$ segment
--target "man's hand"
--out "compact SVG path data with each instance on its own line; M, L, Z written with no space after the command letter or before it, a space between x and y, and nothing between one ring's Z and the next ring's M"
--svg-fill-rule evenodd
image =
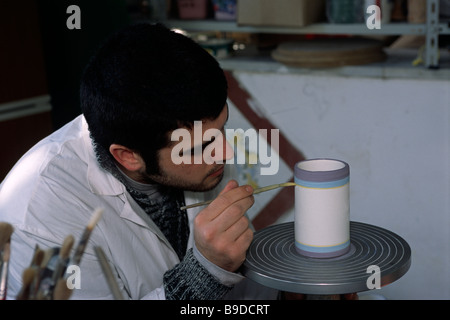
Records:
M208 260L225 270L233 272L237 270L245 260L247 250L253 238L253 231L249 228L250 224L244 213L254 204L253 189L249 186L238 186L237 181L231 180L225 187L216 199L206 208L197 215L194 222L194 237L197 248Z

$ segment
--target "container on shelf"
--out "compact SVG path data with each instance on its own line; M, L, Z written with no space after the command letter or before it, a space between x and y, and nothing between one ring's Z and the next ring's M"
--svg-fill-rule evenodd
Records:
M426 7L427 5L425 0L408 0L407 6L408 8L407 17L407 21L410 23L425 23L426 21Z
M330 23L360 23L364 22L365 13L364 6L364 0L327 0L326 5L326 14L327 18Z
M237 2L237 25L288 27L301 27L321 21L325 14L325 0L278 0L274 1L260 0L242 0Z
M371 13L367 12L368 6L375 5L379 7L381 12L381 23L389 23L391 19L391 14L393 7L393 1L389 0L327 0L326 5L326 14L327 18L330 23L364 23Z
M213 56L218 59L221 59L229 57L233 52L233 47L234 41L233 39L221 38L209 38L211 39L201 40L197 42L208 52Z
M212 0L213 7L214 9L215 19L218 20L236 20L237 14L237 0Z
M193 19L204 19L207 17L208 7L208 0L177 0L179 15L180 19L192 20Z

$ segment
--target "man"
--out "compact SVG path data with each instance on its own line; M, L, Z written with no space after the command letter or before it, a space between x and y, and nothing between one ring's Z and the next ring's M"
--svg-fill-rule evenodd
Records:
M13 299L20 289L23 270L29 265L36 245L44 249L60 246L69 233L79 240L95 208L101 208L105 211L92 233L80 265L80 288L73 290L72 299L108 299L112 297L93 247L100 246L105 252L123 296L130 299L220 299L241 293L251 298L258 298L241 291L250 287L238 272L253 236L250 224L245 214L254 202L251 186L240 186L228 176L229 167L224 164L234 154L222 133L198 145L193 133L194 121L201 121L203 132L210 129L223 133L228 116L226 79L216 60L193 41L160 25L136 24L116 33L103 44L87 66L81 82L81 106L83 114L36 145L19 161L2 183L0 190L0 221L10 222L15 228L11 241L11 257L8 296ZM180 142L171 140L171 133L182 128L192 133L191 148L181 156L193 159L202 155L195 151L213 147L212 162L186 161L180 164L174 164L172 149ZM181 210L182 205L215 198L208 207Z

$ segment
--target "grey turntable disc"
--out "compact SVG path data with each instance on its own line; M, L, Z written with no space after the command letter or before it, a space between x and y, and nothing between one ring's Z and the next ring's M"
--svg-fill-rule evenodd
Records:
M382 286L392 283L404 275L409 269L411 262L411 248L405 240L391 231L371 225L352 221L350 227L351 248L349 252L341 256L332 258L312 258L301 255L296 251L294 241L294 222L284 223L267 227L256 232L241 271L247 277L265 286L289 292L324 295L355 293L369 290L368 279L373 273L372 269L367 269L371 266L379 267L380 282Z

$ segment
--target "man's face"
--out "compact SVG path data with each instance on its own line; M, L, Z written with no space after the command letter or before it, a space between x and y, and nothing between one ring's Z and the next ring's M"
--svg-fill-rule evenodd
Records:
M225 131L224 127L228 119L228 108L226 104L221 113L216 119L202 121L201 126L201 137L198 137L199 130L183 128L189 131L190 142L187 154L191 154L189 163L176 164L173 160L173 150L178 142L173 142L168 146L160 150L158 159L159 169L159 174L153 175L147 175L147 178L154 182L164 185L191 191L205 191L210 190L216 186L222 179L226 160L231 159L234 155L233 150L226 140ZM203 141L203 135L209 128L211 132L221 133L214 136L211 140ZM210 164L205 163L206 157L213 158L214 163ZM202 150L202 154L195 154L193 150ZM204 150L213 150L207 156Z

